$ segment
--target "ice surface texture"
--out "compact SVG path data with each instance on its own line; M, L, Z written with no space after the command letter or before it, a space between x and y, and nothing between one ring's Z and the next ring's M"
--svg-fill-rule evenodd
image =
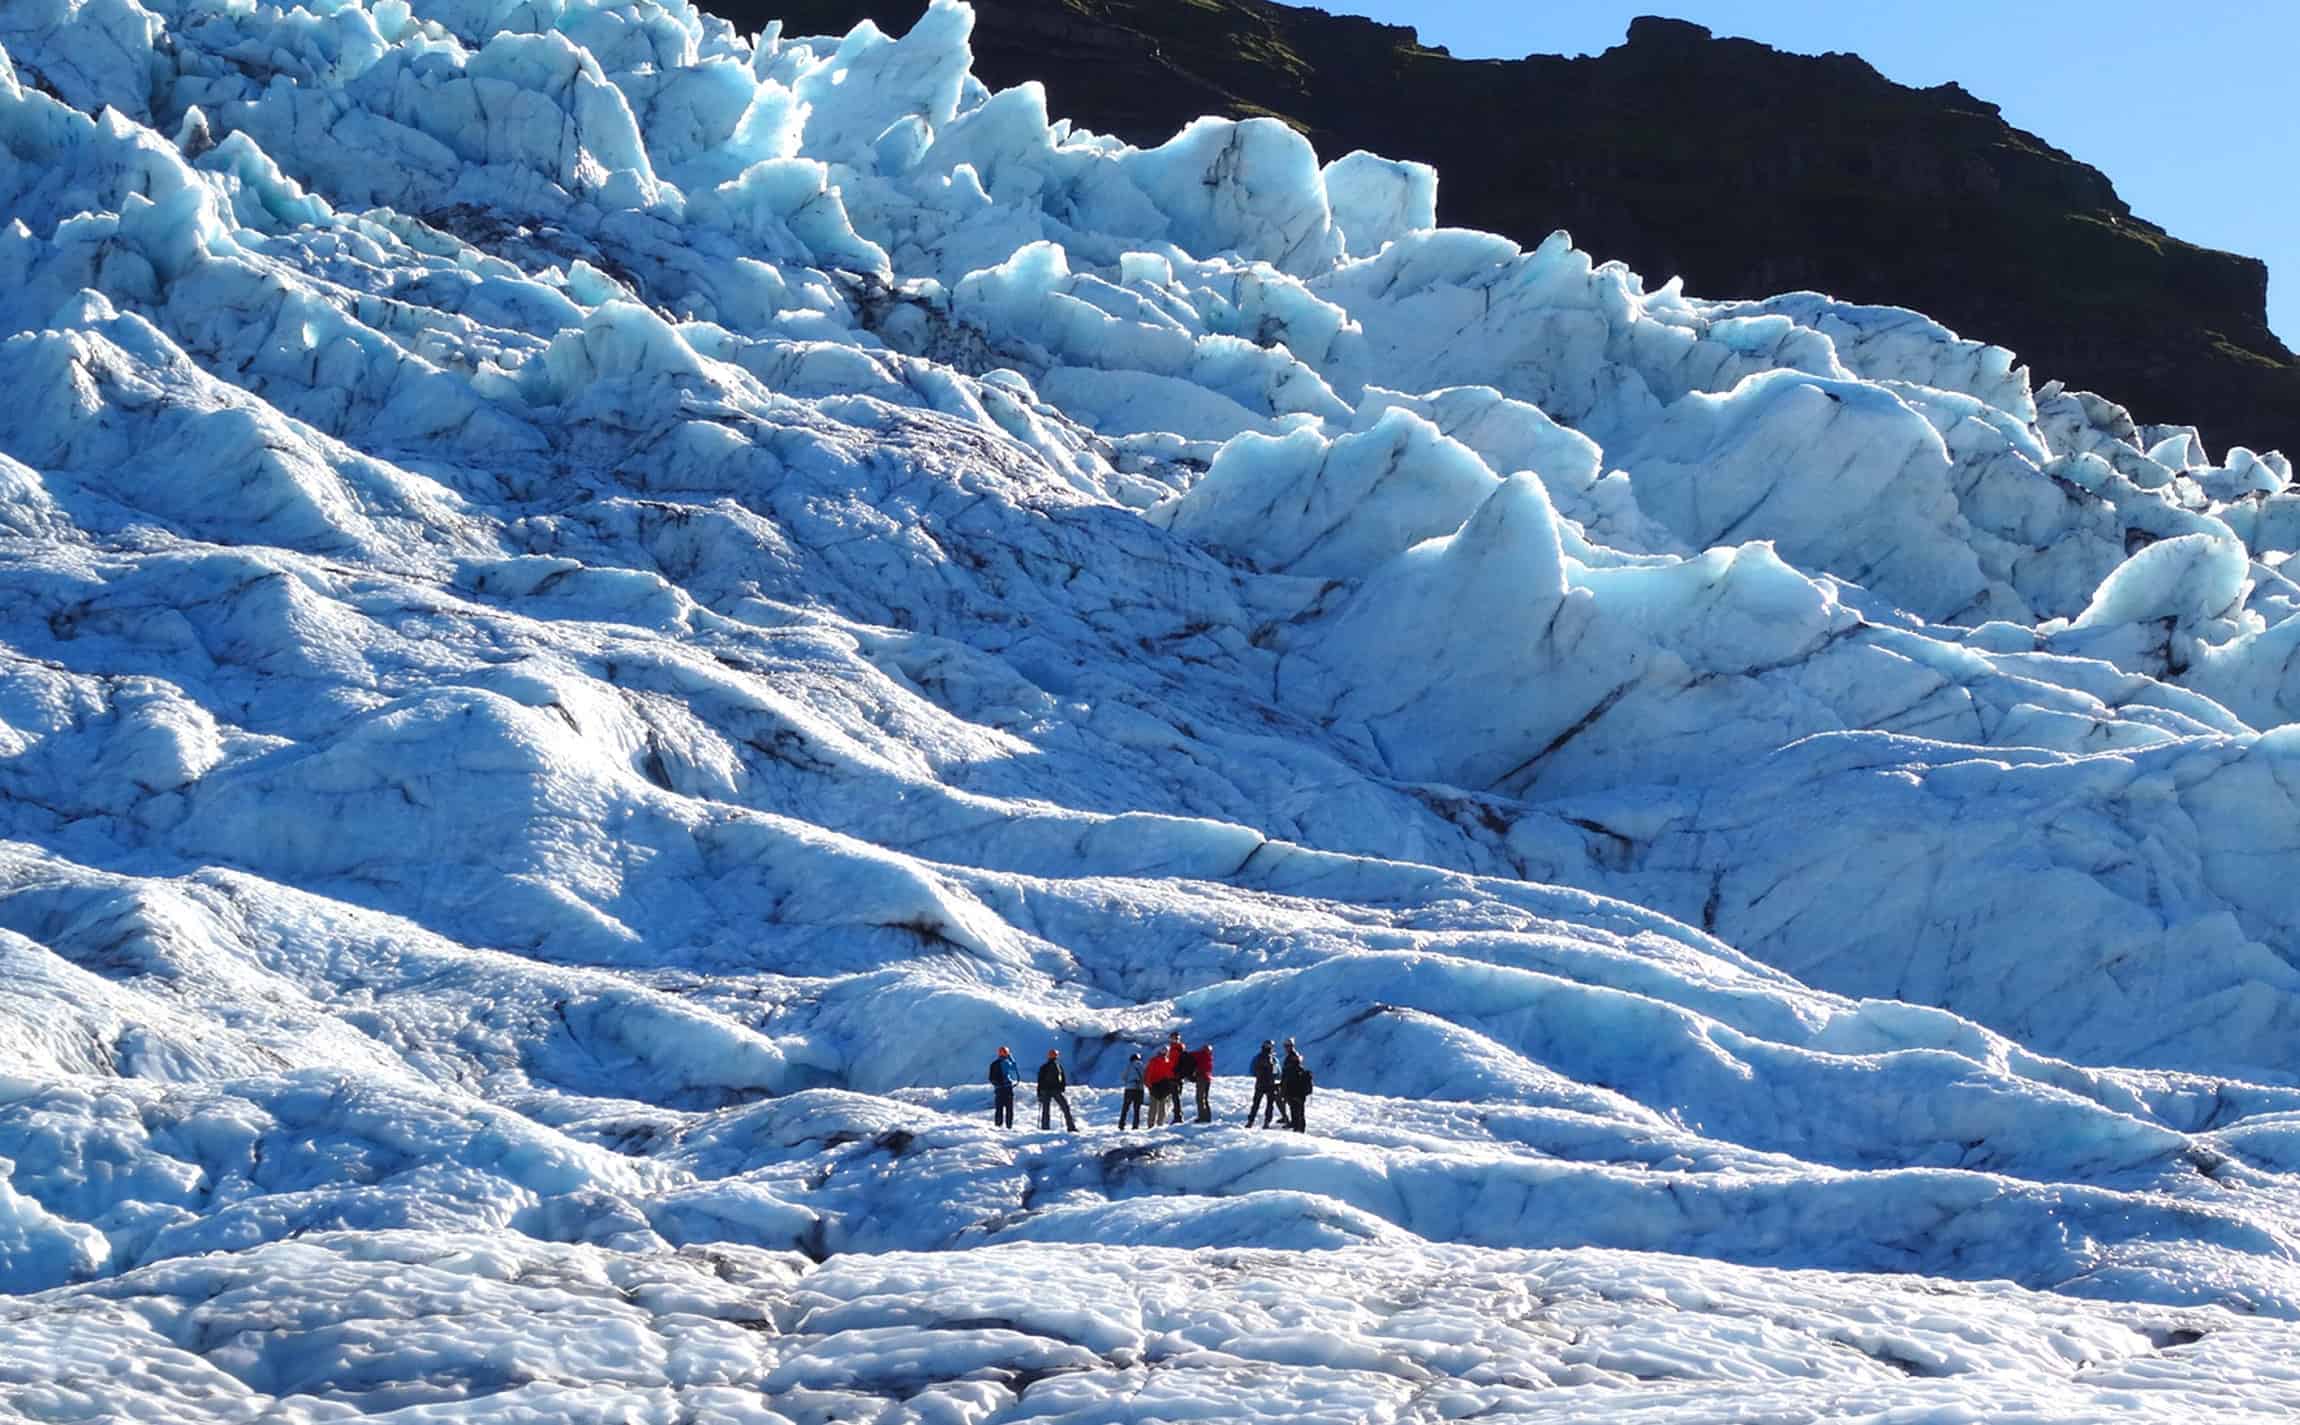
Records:
M1072 130L1031 86L991 95L969 76L969 11L939 2L908 36L757 37L653 0L27 0L0 11L0 1284L0 1409L35 1418L502 1420L1752 1418L2190 1418L2291 1407L2300 1258L2300 587L2281 571L2300 541L2288 462L2131 421L1915 314L1796 296L1705 303L1574 250L1433 228L1436 174L1363 153L1321 159L1279 123L1203 120L1152 151ZM1291 1032L1318 1068L1311 1133L1114 1134L1119 1067L1170 1026L1217 1046L1224 1119L1242 1112L1253 1045ZM995 1132L982 1070L998 1042L1071 1063L1082 1135Z

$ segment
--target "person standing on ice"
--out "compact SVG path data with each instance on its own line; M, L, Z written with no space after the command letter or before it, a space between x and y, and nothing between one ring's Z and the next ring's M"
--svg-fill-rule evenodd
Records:
M1058 1049L1051 1049L1037 1074L1037 1086L1041 1115L1041 1129L1048 1132L1051 1127L1051 1110L1058 1105L1061 1109L1067 1131L1076 1133L1076 1124L1066 1097L1067 1077L1060 1060Z
M1306 1131L1306 1100L1313 1088L1313 1076L1296 1047L1293 1038L1285 1040L1285 1055L1280 1077L1280 1086L1284 1097L1288 1125L1294 1132Z
M1214 1057L1213 1049L1210 1043L1201 1046L1192 1057L1197 1117L1198 1123L1210 1123L1213 1117L1210 1101L1210 1088L1213 1075Z
M1253 1126L1258 1113L1263 1128L1269 1127L1272 1119L1279 1109L1278 1069L1274 1041L1264 1040L1250 1066L1254 1084L1254 1092L1245 1121L1248 1126Z
M1178 1031L1171 1031L1166 1051L1174 1075L1168 1085L1172 1122L1178 1126L1184 1120L1182 1099L1185 1086L1195 1081L1197 1072L1197 1057L1189 1051Z
M1019 1067L1013 1060L1009 1046L1000 1046L989 1068L989 1081L994 1091L994 1126L1011 1129L1013 1124L1016 1087L1019 1081Z
M1145 1070L1145 1084L1150 1100L1150 1112L1149 1127L1154 1128L1161 1126L1166 1120L1169 1104L1168 1090L1174 1083L1175 1066L1169 1051L1161 1049L1149 1062Z
M1123 1083L1124 1092L1119 1124L1121 1130L1131 1127L1141 1129L1146 1091L1143 1057L1139 1051L1132 1054L1124 1070Z

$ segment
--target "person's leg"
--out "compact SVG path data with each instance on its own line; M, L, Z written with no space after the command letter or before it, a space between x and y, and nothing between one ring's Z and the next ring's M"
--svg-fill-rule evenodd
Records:
M1078 1130L1071 1107L1068 1102L1066 1093L1056 1095L1056 1102L1060 1105L1066 1126L1066 1131L1074 1133Z
M1250 1101L1249 1111L1244 1120L1247 1126L1252 1126L1255 1118L1261 1110L1262 1103L1265 1096L1264 1091L1257 1085Z
M1288 1100L1288 1107L1293 1131L1301 1132L1306 1130L1306 1097L1290 1096Z
M1196 1082L1196 1104L1198 1121L1202 1123L1210 1122L1212 1117L1210 1102L1210 1082L1203 1078Z
M1041 1131L1050 1131L1051 1121L1051 1101L1048 1096L1041 1094L1039 1098L1041 1113Z

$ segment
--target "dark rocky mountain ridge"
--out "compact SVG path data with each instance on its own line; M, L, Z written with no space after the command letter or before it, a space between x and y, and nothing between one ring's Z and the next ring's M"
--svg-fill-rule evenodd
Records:
M1053 113L1138 144L1157 144L1197 114L1276 115L1308 134L1329 159L1357 147L1438 165L1441 222L1498 231L1529 245L1562 226L1586 249L1713 299L1813 288L1847 300L1912 306L1971 336L2010 346L2037 372L2121 401L2142 421L2197 424L2216 450L2231 444L2300 451L2300 362L2266 326L2264 263L2187 243L2133 214L2103 174L2003 119L1997 107L1952 83L1921 91L1892 83L1855 55L1796 56L1671 19L1638 19L1622 44L1591 58L1457 59L1404 27L1257 0L975 0L977 73L997 88L1038 79ZM782 18L787 34L842 33L866 17L899 34L924 10L924 0L703 0L745 30Z

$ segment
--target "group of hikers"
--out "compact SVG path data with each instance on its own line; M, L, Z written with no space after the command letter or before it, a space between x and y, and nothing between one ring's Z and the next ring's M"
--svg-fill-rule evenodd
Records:
M1143 1109L1147 1106L1149 1128L1182 1124L1184 1086L1193 1086L1197 1123L1214 1121L1210 1097L1215 1055L1210 1043L1190 1051L1177 1030L1146 1063L1141 1052L1133 1052L1123 1074L1123 1098L1117 1127L1144 1128ZM1275 1041L1264 1040L1250 1066L1255 1092L1244 1122L1267 1128L1276 1120L1293 1131L1306 1131L1306 1104L1315 1080L1291 1037L1283 1041L1282 1059ZM1069 1080L1058 1049L1049 1049L1036 1077L1042 1131L1051 1131L1053 1111L1059 1108L1067 1131L1078 1131L1067 1096ZM1013 1127L1015 1095L1022 1073L1008 1046L1000 1046L988 1072L994 1095L994 1123L1003 1128Z

